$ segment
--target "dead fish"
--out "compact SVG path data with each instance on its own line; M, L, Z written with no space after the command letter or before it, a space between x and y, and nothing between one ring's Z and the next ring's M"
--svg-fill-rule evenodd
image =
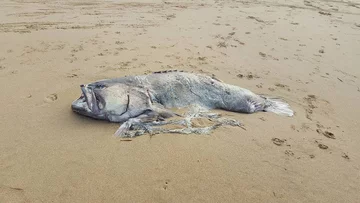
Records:
M158 125L159 123L168 124L164 121L169 117L181 116L169 110L171 108L178 108L192 106L196 106L206 110L215 109L221 109L234 112L245 113L254 113L260 111L272 112L278 114L289 116L293 116L293 112L287 103L279 99L271 98L256 94L246 89L225 83L215 78L201 74L173 71L163 71L147 75L130 76L113 79L103 80L80 86L82 93L79 99L75 100L72 104L72 110L77 113L97 119L107 120L111 122L123 123L114 135L125 137L131 127L136 124L141 126L147 131L151 131L149 124ZM208 132L220 125L215 125L211 128L203 128L200 132ZM194 113L192 117L201 116L209 116L209 114ZM199 129L182 131L188 133L199 132ZM222 122L239 125L236 122L227 120L226 122L223 119ZM189 126L188 119L182 124ZM180 132L176 130L174 132Z

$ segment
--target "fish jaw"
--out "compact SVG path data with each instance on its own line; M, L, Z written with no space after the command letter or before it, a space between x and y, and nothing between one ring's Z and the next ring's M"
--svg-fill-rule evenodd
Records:
M100 112L99 108L96 101L96 97L93 90L86 85L80 85L81 89L86 101L89 108L94 114L99 114Z
M87 88L87 85L81 85L82 94L81 94L80 98L72 102L72 110L77 113L90 117L98 119L105 119L105 116L102 114L96 101L96 97L93 91L89 88Z

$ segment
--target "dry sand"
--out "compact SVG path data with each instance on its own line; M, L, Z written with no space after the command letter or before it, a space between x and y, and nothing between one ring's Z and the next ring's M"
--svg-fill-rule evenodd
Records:
M360 129L359 125L360 111L360 1L290 0L266 1L144 1L16 0L2 0L0 4L0 108L0 202L252 202L360 202ZM126 143L112 136L119 125L86 118L72 113L70 103L80 95L79 85L100 79L119 77L131 74L142 74L165 69L177 69L215 75L224 81L261 93L284 97L297 113L290 119L270 113L258 113L250 115L222 112L230 117L242 120L246 129L223 126L210 135L172 135L142 136Z

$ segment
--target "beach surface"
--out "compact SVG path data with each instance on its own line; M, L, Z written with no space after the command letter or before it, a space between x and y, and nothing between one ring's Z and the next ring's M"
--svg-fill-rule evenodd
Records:
M360 1L293 0L232 1L208 0L199 1L121 0L94 1L69 0L1 0L0 8L0 202L8 203L13 202L163 202L317 202L359 202L360 195ZM174 69L213 75L227 83L240 86L256 93L284 98L295 112L294 118L268 113L242 114L220 111L224 116L240 120L245 128L224 126L219 128L209 135L183 135L175 134L145 135L126 141L113 136L119 125L77 115L71 111L71 103L81 95L79 85L105 79Z

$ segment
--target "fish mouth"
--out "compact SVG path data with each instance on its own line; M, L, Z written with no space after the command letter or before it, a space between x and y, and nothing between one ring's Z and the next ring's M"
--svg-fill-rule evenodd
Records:
M89 109L90 109L92 113L99 114L100 112L99 103L94 92L92 88L88 88L88 86L82 85L80 85L82 92L84 96L84 97Z
M72 110L77 113L87 116L99 119L100 119L104 116L101 114L101 110L100 105L103 106L101 102L100 97L97 97L92 88L87 85L80 85L80 86L82 93L80 97L72 103Z
M72 110L76 112L81 114L85 114L91 112L91 111L88 107L88 105L85 98L84 94L81 94L81 95L78 99L73 102L71 108L72 106Z

